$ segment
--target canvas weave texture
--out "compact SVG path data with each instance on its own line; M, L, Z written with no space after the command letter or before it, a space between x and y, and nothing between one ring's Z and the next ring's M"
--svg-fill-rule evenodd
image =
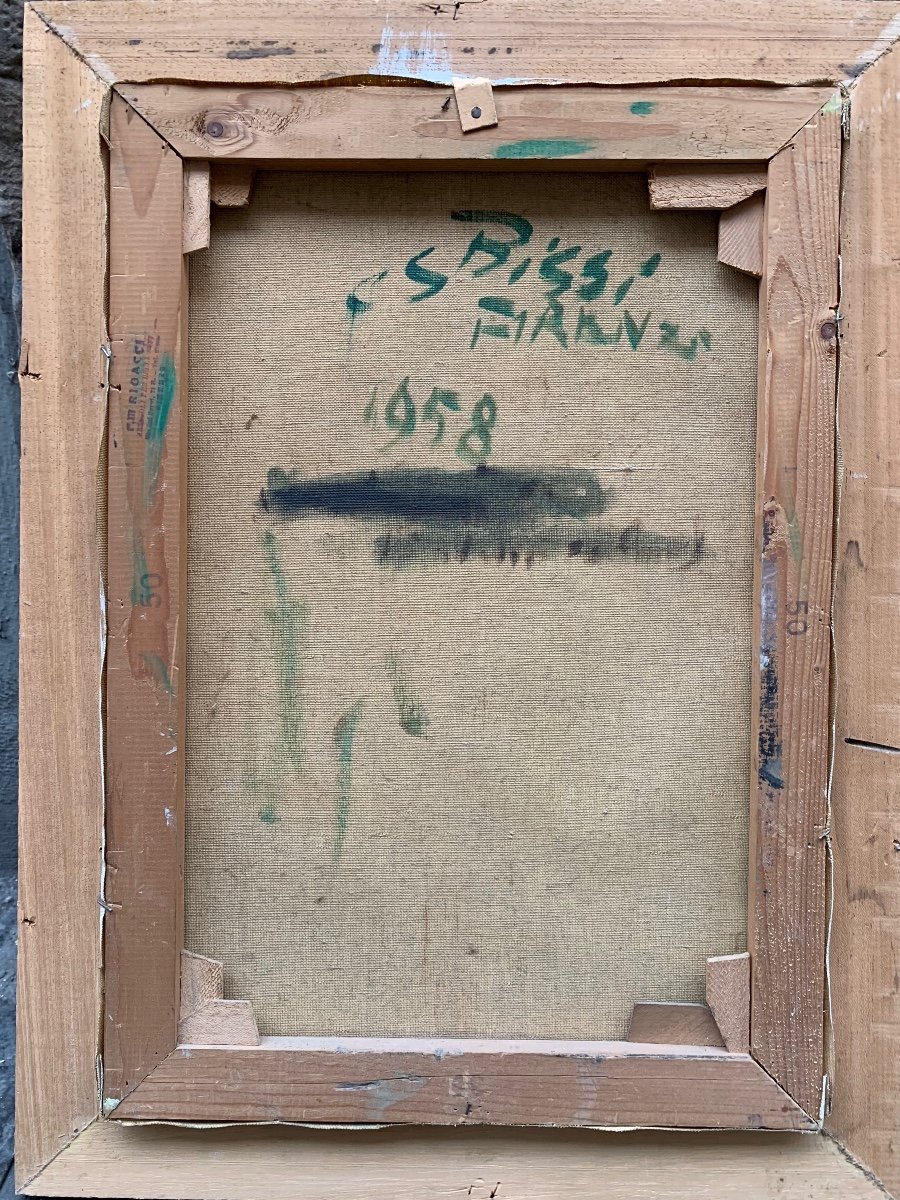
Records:
M246 210L214 210L210 249L191 256L190 317L186 947L224 961L227 996L252 1000L263 1034L622 1038L635 1000L701 1001L706 957L746 948L752 554L758 301L756 283L716 262L717 213L649 211L645 176L577 173L264 173Z

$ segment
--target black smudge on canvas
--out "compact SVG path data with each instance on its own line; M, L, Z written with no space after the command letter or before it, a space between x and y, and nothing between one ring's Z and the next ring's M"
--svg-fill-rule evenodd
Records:
M469 471L402 467L308 478L297 472L272 467L259 499L260 508L277 521L297 521L317 514L375 524L379 531L372 544L375 562L393 570L433 564L488 562L530 566L542 560L563 558L591 565L611 561L690 568L711 556L703 533L671 535L644 529L638 522L623 526L596 523L614 499L613 489L602 484L592 471L579 468L500 468L481 465Z
M548 518L584 519L604 513L612 497L612 490L602 485L591 471L579 469L537 470L479 466L473 470L451 471L435 468L393 468L389 470L339 474L316 479L306 479L273 467L260 497L260 505L271 517L296 519L315 513L372 521L436 526L457 525L526 528Z

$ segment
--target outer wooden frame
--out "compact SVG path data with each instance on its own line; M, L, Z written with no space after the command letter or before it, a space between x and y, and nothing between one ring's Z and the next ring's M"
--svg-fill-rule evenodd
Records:
M96 144L97 113L107 89L79 62L32 10L28 15L29 33L27 63L31 84L32 122L27 132L26 169L36 204L26 244L26 270L34 284L26 301L26 334L30 355L25 357L23 385L26 460L24 466L23 611L23 837L27 846L33 830L45 840L42 854L25 855L22 880L23 936L20 977L23 1000L20 1049L20 1171L28 1190L36 1194L128 1194L139 1174L133 1130L115 1129L115 1123L97 1125L54 1159L78 1131L94 1122L97 1112L93 1070L96 1042L92 1029L100 995L99 950L96 899L101 878L99 857L102 809L98 807L97 702L102 641L91 586L70 587L52 613L40 601L48 582L61 568L69 581L90 580L98 560L91 530L95 496L91 458L96 465L103 411L103 298L104 258L102 228L97 218L103 191L103 170ZM753 876L759 878L754 907L757 919L751 927L755 954L767 970L786 980L805 956L818 959L818 947L810 944L804 924L802 898L821 890L823 839L815 819L823 814L816 772L807 772L798 731L808 719L797 716L799 701L798 679L806 672L813 686L808 693L821 708L825 674L820 654L828 605L822 587L827 559L814 547L797 558L796 527L813 534L826 513L819 472L805 476L804 442L817 449L810 461L828 459L828 377L833 368L833 339L821 334L830 295L822 274L835 228L835 208L821 199L837 167L836 112L818 120L775 159L769 173L769 254L766 271L769 318L762 339L763 376L775 381L761 393L761 410L768 414L761 426L762 478L766 485L760 532L760 595L765 602L765 588L774 589L777 607L773 629L771 607L762 602L759 647L767 661L759 687L761 703L772 696L770 665L774 656L779 684L781 756L764 717L760 723L759 764L764 774ZM127 188L133 200L132 220L145 222L134 247L118 250L112 238L111 335L124 345L140 326L134 307L134 281L142 258L158 296L171 295L175 273L170 254L157 264L147 249L163 227L172 235L171 210L175 202L174 175L180 175L180 159L159 142L157 160L163 178L158 198L155 188ZM140 1027L140 996L116 1002L126 1018L122 1030L112 1033L113 1072L120 1053L118 1086L136 1100L141 1090L130 1076L156 1054L160 1059L174 1042L178 914L177 888L172 890L172 905L159 904L159 944L164 945L170 966L161 986L169 998L148 1029ZM162 525L171 532L166 555L169 611L165 638L142 622L137 625L139 663L155 678L154 719L177 714L177 678L180 665L175 620L182 563L168 559L179 514L177 508L160 522L152 507L158 497L132 483L132 512L143 503L146 541L158 553L154 538ZM562 1077L577 1075L601 1092L594 1108L603 1124L619 1123L620 1097L626 1090L639 1096L628 1108L644 1123L641 1094L660 1107L650 1092L671 1086L672 1057L619 1043L617 1051L604 1046L602 1070L584 1072L568 1053L556 1057ZM811 1088L818 1055L808 1053L819 1036L809 1018L818 1003L815 976L802 973L806 986L794 992L800 1000L799 1040L808 1052L799 1056L790 1054L791 1027L783 1024L788 992L759 988L758 967L754 979L754 1046L766 1065L802 1063L794 1095ZM704 1109L703 1087L717 1093L730 1072L724 1112L735 1114L733 1083L741 1076L752 1076L752 1085L784 1105L792 1123L812 1124L797 1105L782 1101L779 1089L750 1056L695 1052L676 1054L679 1067L690 1063L686 1076L698 1090L697 1109ZM128 879L139 859L139 847L119 824L119 835L125 844L108 845L105 907L110 924L124 930L136 917L132 902L142 884ZM155 1194L185 1196L206 1194L196 1174L204 1152L196 1135L182 1135L189 1140L165 1143L175 1165ZM294 1104L295 1120L311 1097L295 1095L296 1075L292 1065L283 1079L280 1064L284 1054L294 1055L294 1065L307 1050L269 1045L259 1051L277 1086L268 1098L276 1105ZM109 20L114 6L99 4L41 6L58 16L61 9L77 18L78 33L61 31L98 70L98 52L89 48L96 16ZM149 1104L156 1088L168 1089L167 1104L179 1093L178 1073L188 1055L176 1052L147 1077ZM786 605L808 604L811 637L800 646L787 641L776 616L788 616ZM110 549L111 630L129 614L121 565L115 566L115 547ZM158 483L161 471L177 478L183 460L172 432L178 425L167 427L158 465L151 461L150 473ZM774 908L760 902L773 872L789 868L789 879L803 883ZM181 321L160 324L159 363L171 352L178 387ZM125 492L134 467L125 439L110 447L111 485L117 471ZM432 1068L422 1089L433 1093L433 1120L454 1120L454 1108L438 1097L442 1072ZM108 1155L123 1155L127 1165L112 1182L99 1180L96 1167L85 1177L83 1163L109 1161ZM57 691L60 667L69 672L67 719L53 716L46 704ZM46 861L63 866L66 909L47 888ZM95 396L94 407L82 411L75 424L66 403L75 379L80 397ZM796 374L798 346L790 343L791 324L782 320L786 311L802 313L799 349L804 368ZM203 1061L194 1078L198 1085L228 1064L214 1062L215 1051L201 1051ZM133 147L111 164L112 180L128 178L127 158L136 163ZM779 808L802 807L804 819L786 829L778 823ZM112 933L109 940L110 965L128 951L123 935ZM117 769L128 765L128 757L113 760L109 791L114 795L124 787ZM336 1077L328 1078L327 1062L323 1078L313 1082L313 1106L320 1121L323 1109L315 1103L315 1087L334 1088ZM43 167L56 143L59 170L50 180ZM488 1071L480 1101L491 1108L494 1073ZM518 1096L527 1120L535 1111L527 1085ZM262 1106L257 1119L283 1118L259 1092ZM855 52L856 58L874 57L883 47L883 39ZM244 1186L256 1187L258 1166L243 1185L235 1174L235 1195ZM259 83L271 82L270 63L263 61L257 77ZM778 67L795 82L808 82L809 75L796 76L783 60ZM155 381L146 394L159 400L169 393ZM612 1082L622 1070L634 1086L623 1090ZM41 537L31 523L34 511L45 513ZM358 1101L340 1111L342 1120L367 1105ZM150 137L142 134L136 157L149 153ZM74 257L70 232L86 233ZM160 670L153 657L162 643L168 652ZM473 1048L473 1066L484 1065L484 1048ZM170 764L173 794L177 803L177 764ZM125 37L110 37L126 60ZM239 1067L246 1051L225 1051ZM123 401L115 376L110 380L113 398ZM150 34L161 8L146 14ZM303 1143L278 1141L282 1154ZM111 658L111 680L125 669ZM64 208L75 206L75 220L61 218ZM631 1173L623 1167L622 1187L630 1187ZM800 218L800 211L816 214L812 225ZM176 816L175 834L166 834L176 849L179 824ZM149 40L156 48L165 41L162 32ZM127 584L129 600L136 581L132 570ZM668 155L672 159L698 157L696 152ZM657 1064L634 1075L635 1064ZM651 1086L640 1080L653 1077L654 1070L662 1072ZM146 587L156 587L149 578L161 573L148 569ZM737 1117L736 1124L769 1124ZM804 578L800 562L816 569ZM648 150L646 161L667 157ZM502 1084L501 1103L507 1103L508 1085ZM69 441L70 430L79 430L81 440ZM329 1054L321 1048L314 1052L323 1063ZM66 802L69 794L79 797L75 808ZM864 1187L858 1177L850 1176L854 1189ZM134 117L131 126L143 129L142 118ZM128 433L124 402L119 413ZM116 73L103 63L107 81ZM537 1048L528 1048L525 1069ZM163 509L171 499L161 488ZM598 148L596 156L617 159ZM537 1107L546 1113L546 1096ZM181 294L180 270L175 295ZM354 1082L343 1069L343 1082ZM137 743L133 755L144 753ZM125 1116L121 1102L115 1112ZM776 773L779 756L783 774ZM113 303L118 294L122 311ZM389 1056L402 1052L388 1047ZM56 648L49 655L42 645ZM799 953L786 949L793 942Z

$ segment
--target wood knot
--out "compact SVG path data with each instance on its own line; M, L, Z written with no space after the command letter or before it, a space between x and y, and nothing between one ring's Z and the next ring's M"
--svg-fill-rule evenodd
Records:
M232 154L251 145L254 138L238 108L219 106L198 114L197 123L197 130L212 155L221 154Z
M819 328L820 337L826 341L831 341L837 336L837 325L835 321L830 319L822 322Z

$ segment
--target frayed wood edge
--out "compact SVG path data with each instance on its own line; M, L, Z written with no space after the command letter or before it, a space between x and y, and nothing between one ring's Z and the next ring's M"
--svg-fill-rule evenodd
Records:
M396 1124L382 1123L347 1123L268 1121L242 1121L200 1122L168 1120L156 1118L136 1120L131 1118L117 1120L118 1127L143 1128L150 1126L176 1127L185 1129L208 1130L234 1128L246 1129L260 1127L281 1127L307 1129L317 1131L355 1131L396 1130L404 1127Z

